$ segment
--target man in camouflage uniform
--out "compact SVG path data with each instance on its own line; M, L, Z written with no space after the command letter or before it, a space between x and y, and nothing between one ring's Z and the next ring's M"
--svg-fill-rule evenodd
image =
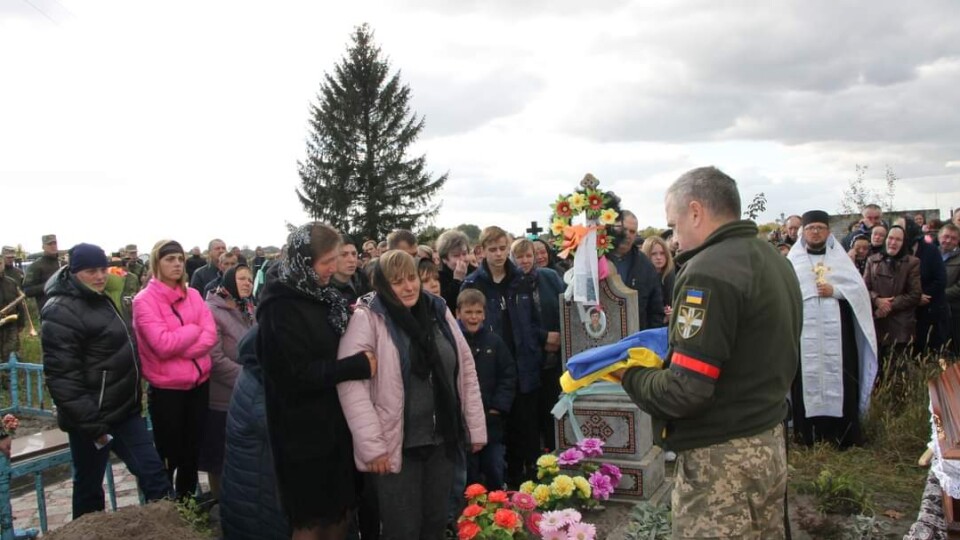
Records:
M7 309L0 313L0 318L14 315L18 316L15 321L10 319L4 324L0 325L0 363L6 363L9 359L10 353L15 352L19 354L19 334L26 324L27 318L24 302L20 302L17 306ZM0 309L5 308L19 296L20 289L16 281L5 274L5 259L0 259Z
M43 255L29 266L23 284L23 289L27 296L36 299L38 312L43 308L47 298L44 288L47 281L60 267L59 254L56 235L51 234L42 236L43 248Z
M146 268L138 257L138 247L134 244L129 244L124 248L123 259L124 265L127 272L125 279L123 293L123 297L133 297L138 293L142 285L142 281Z
M22 285L24 277L23 273L20 269L16 267L16 249L10 246L3 246L2 251L2 255L5 266L3 273L5 276L9 277L15 281L18 287Z
M787 414L786 397L797 369L802 318L802 301L798 281L790 263L758 235L756 223L739 219L742 207L735 181L714 167L689 170L669 188L666 198L667 221L679 243L682 269L677 278L670 327L670 346L665 369L633 368L620 373L623 386L636 404L654 418L654 434L661 447L678 452L673 503L673 538L777 539L785 537L784 515L787 469L783 423Z

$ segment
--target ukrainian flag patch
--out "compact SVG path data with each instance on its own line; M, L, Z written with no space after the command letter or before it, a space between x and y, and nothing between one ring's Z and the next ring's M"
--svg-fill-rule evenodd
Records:
M701 305L704 300L704 293L702 290L692 289L687 289L685 298L684 303L694 305Z

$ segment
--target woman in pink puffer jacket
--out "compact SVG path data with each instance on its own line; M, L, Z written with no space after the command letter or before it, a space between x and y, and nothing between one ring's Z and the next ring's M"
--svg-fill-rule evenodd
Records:
M150 258L151 280L133 301L133 321L144 377L149 382L148 405L152 421L155 444L179 498L194 494L197 484L198 456L209 396L209 379L211 368L210 352L218 338L216 325L212 315L197 291L187 287L183 248L173 240L162 240L154 246Z

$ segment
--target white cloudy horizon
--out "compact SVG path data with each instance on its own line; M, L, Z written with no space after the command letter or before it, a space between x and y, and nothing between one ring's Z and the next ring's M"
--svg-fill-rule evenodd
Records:
M662 198L668 184L687 169L714 164L738 180L745 207L755 193L764 192L769 202L760 222L818 207L835 214L857 164L867 165L870 187L881 192L885 165L900 177L895 205L900 209L939 208L943 214L960 205L960 26L960 3L938 0L919 7L886 0L863 5L825 1L775 3L684 1L481 1L401 0L328 5L316 2L81 2L77 0L0 0L0 60L6 84L0 86L0 186L5 210L0 242L39 251L41 234L57 233L62 249L85 240L112 250L133 241L145 252L158 238L176 238L188 248L220 236L230 245L281 245L286 223L308 220L296 198L298 159L304 158L308 113L323 76L344 56L354 26L369 22L384 53L412 91L412 110L426 119L415 153L425 153L432 174L450 173L435 226L498 224L519 234L533 219L546 226L550 203L590 171L640 216L641 225L664 226Z

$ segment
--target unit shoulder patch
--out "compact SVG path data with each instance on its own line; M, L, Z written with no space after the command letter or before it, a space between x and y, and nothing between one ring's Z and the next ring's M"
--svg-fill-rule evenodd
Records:
M704 324L706 312L706 308L692 307L684 304L679 307L676 321L678 333L681 338L686 339L692 338L700 332Z

